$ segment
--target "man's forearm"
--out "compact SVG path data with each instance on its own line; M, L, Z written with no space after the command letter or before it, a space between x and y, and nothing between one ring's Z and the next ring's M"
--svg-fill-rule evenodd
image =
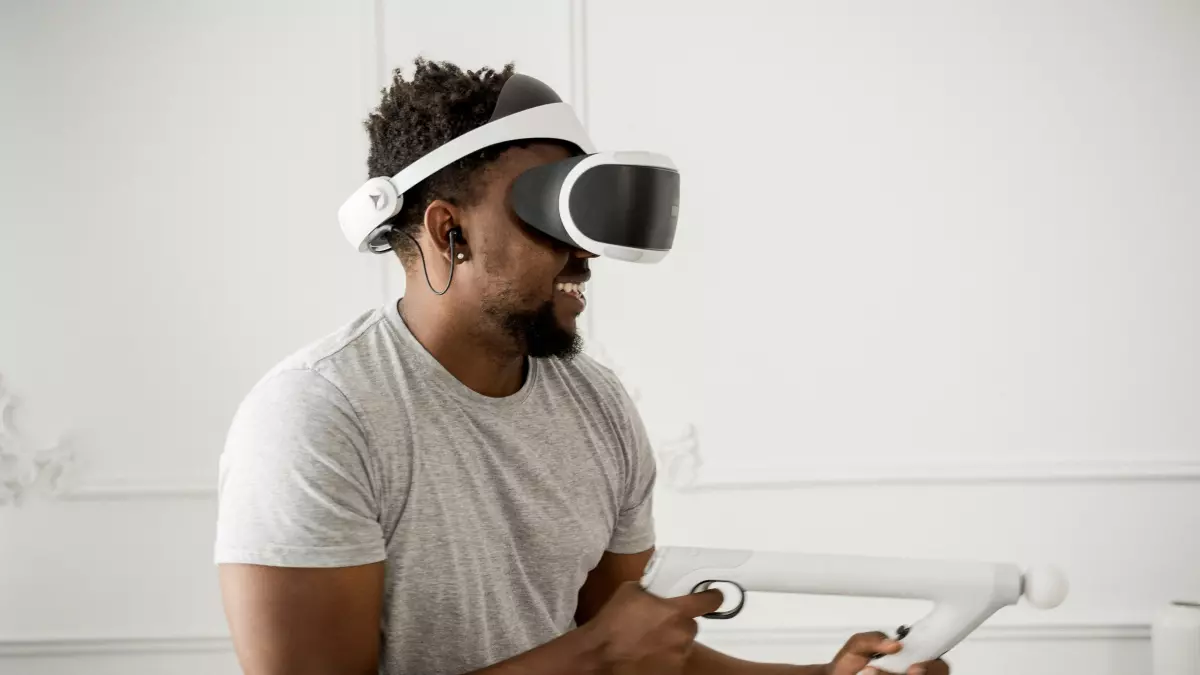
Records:
M827 665L795 665L753 662L732 657L697 642L694 647L685 671L685 675L826 675Z

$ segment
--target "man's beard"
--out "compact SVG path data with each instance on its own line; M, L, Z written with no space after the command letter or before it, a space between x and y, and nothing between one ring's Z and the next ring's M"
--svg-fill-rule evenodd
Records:
M497 307L488 307L485 311L497 319L501 327L513 340L516 345L523 346L524 350L531 358L557 358L569 361L583 351L583 339L578 333L565 330L558 321L552 300L544 302L537 310L515 310Z

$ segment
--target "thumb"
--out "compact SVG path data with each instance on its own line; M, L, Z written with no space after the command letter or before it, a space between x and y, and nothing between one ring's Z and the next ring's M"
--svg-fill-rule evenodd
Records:
M697 617L718 610L724 601L723 593L717 589L709 589L702 592L688 594L664 600L678 611L690 617Z

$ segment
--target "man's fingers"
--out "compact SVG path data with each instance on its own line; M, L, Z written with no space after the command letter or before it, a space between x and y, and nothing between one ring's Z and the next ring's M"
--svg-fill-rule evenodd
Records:
M891 639L885 634L881 632L867 632L853 635L843 649L843 653L869 658L877 654L891 654L900 651L902 646L900 642Z
M717 589L709 589L704 591L666 599L671 604L689 617L697 617L718 610L724 601L723 593Z
M880 672L869 667L872 660L879 655L890 654L900 651L902 647L900 643L891 639L885 634L881 632L868 632L853 635L846 643L835 657L831 675L856 675L861 672L876 675Z

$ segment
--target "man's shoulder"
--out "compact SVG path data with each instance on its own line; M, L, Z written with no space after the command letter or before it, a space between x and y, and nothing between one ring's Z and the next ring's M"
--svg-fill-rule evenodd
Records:
M347 322L328 333L303 345L283 358L267 372L266 377L278 372L292 370L317 370L356 357L364 347L371 347L374 335L382 326L386 320L384 313L377 308L362 312Z
M369 371L379 349L386 317L378 308L362 312L335 329L301 346L279 360L262 374L247 393L247 399L266 393L289 398L329 398L320 393L336 394L339 399L345 397L345 385L354 378L349 374Z

